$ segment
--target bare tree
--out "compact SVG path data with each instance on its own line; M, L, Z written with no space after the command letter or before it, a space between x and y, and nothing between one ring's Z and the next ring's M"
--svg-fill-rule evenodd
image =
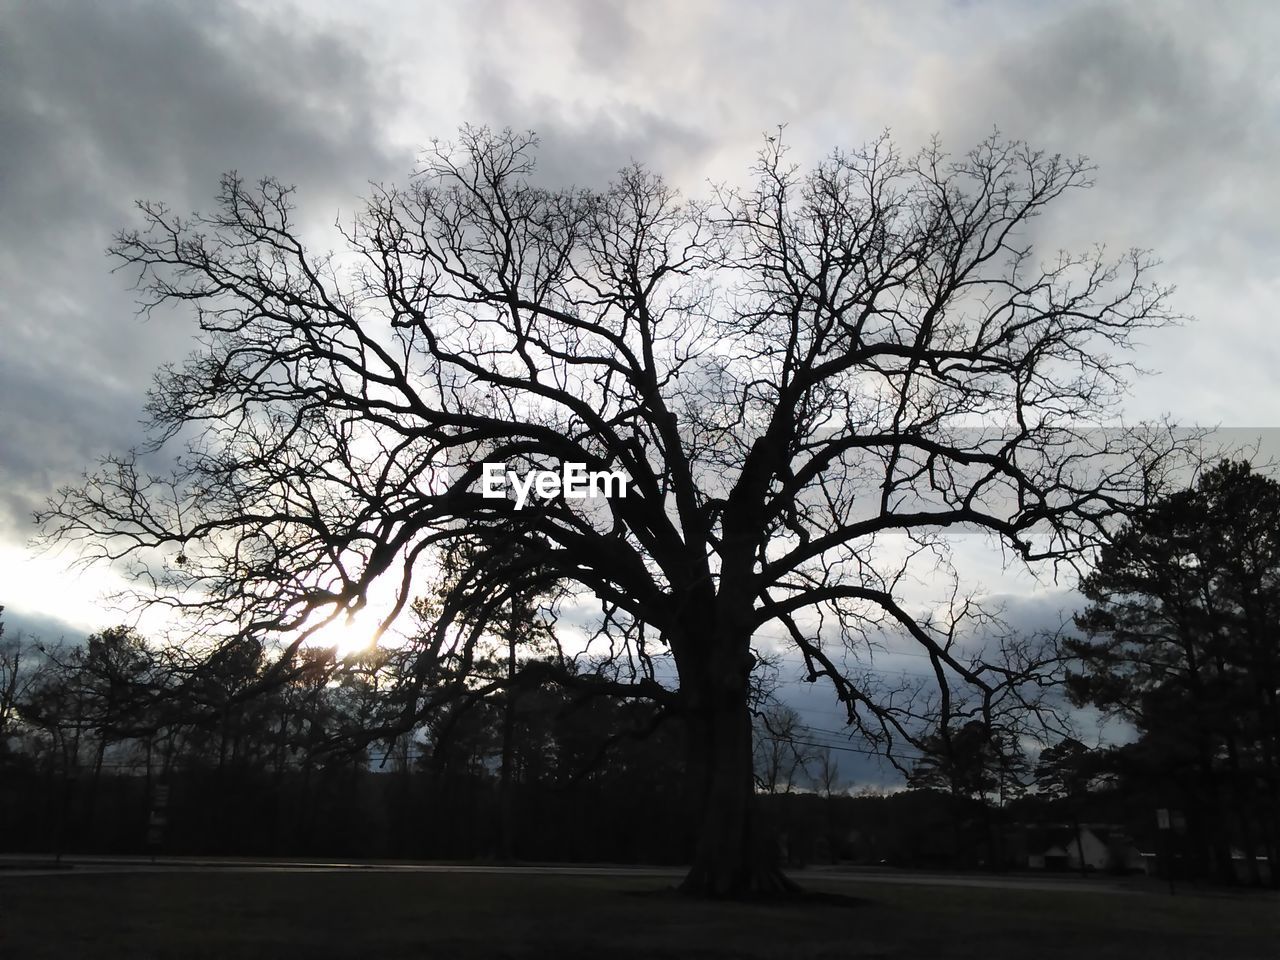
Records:
M844 791L846 787L841 777L838 761L830 747L825 746L816 749L812 777L813 785L820 795L827 798Z
M759 788L768 793L789 793L799 785L810 779L810 771L819 756L811 743L811 734L796 711L785 704L772 703L756 713L756 728L753 734L755 754L755 778Z
M5 624L0 620L0 753L5 749L10 725L16 717L17 706L20 698L19 683L24 665L24 651L20 636L9 640L4 640ZM0 604L0 615L5 607Z
M179 608L205 636L283 635L295 646L309 628L365 606L375 581L389 581L395 595L385 626L411 601L436 554L462 535L513 561L466 571L428 640L416 646L396 701L403 730L444 700L518 683L557 682L582 694L645 698L681 715L689 731L691 785L701 800L699 839L686 891L721 896L783 888L786 880L751 854L753 635L779 624L803 658L809 679L828 681L860 733L887 746L916 736L909 693L878 686L867 655L892 630L919 644L944 692L963 685L987 699L1024 681L1003 664L965 655L947 615L927 612L906 593L913 576L947 577L947 530L985 532L1021 561L1072 561L1155 482L1168 449L1152 435L1087 430L1115 412L1129 370L1121 353L1136 331L1168 323L1167 291L1149 283L1143 253L1032 256L1027 224L1068 190L1089 185L1089 166L992 137L958 159L934 145L905 158L885 138L853 153L836 152L806 173L790 163L778 137L767 138L748 189L719 188L707 202L685 200L660 178L633 165L605 191L548 189L532 182L534 136L466 128L455 145L435 143L408 188L379 187L344 236L357 264L309 252L293 222L289 187L225 176L214 213L180 217L159 203L141 203L146 228L120 234L112 251L136 273L145 305L189 304L197 313L204 344L184 365L163 369L150 396L153 448L179 453L172 474L148 473L136 455L114 457L80 486L62 491L40 518L52 539L82 541L86 558L133 561L145 600ZM552 658L483 684L466 680L486 617L553 576L600 601L593 669L564 669ZM481 491L484 464L555 470L570 462L627 474L626 496L536 498L523 506Z
M0 620L0 763L9 748L9 740L18 734L23 726L22 719L23 706L33 691L43 683L51 663L44 654L40 643L19 633L6 636L4 623ZM0 615L5 608L0 604Z

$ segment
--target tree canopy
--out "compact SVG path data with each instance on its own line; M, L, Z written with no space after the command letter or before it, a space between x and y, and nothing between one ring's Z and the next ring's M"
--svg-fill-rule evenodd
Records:
M1219 872L1232 876L1230 846L1250 852L1263 850L1275 865L1280 812L1280 641L1274 628L1280 615L1280 484L1243 461L1224 461L1206 470L1192 487L1166 495L1135 516L1101 552L1097 565L1081 586L1090 605L1076 620L1088 637L1069 644L1080 665L1068 684L1076 700L1125 717L1141 736L1124 756L1164 790L1165 805L1188 804L1202 840L1213 846Z

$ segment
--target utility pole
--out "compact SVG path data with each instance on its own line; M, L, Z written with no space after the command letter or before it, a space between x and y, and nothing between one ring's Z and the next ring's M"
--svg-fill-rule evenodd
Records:
M519 636L522 607L520 594L518 590L512 592L510 604L510 614L506 628L507 651L506 671L508 684L505 692L502 726L501 760L499 786L499 858L505 861L514 859L514 788L513 783L515 719L514 680L517 669L517 647Z
M1156 810L1157 816L1157 823L1163 842L1165 865L1170 896L1175 894L1174 863L1172 854L1171 831L1172 826L1170 812L1167 808L1161 808Z

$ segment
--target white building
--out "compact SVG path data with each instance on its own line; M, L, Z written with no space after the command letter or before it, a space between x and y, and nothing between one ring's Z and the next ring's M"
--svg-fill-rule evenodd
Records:
M1126 872L1147 870L1147 862L1129 837L1117 826L1105 824L1080 824L1078 832L1069 825L1049 825L1029 828L1027 840L1027 866L1031 869L1066 871L1080 871L1082 864L1086 871L1118 870Z

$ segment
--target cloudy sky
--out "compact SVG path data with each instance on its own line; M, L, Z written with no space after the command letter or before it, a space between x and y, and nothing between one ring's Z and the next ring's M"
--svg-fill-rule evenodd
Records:
M1158 372L1136 384L1127 415L1260 430L1280 426L1280 338L1273 331L1280 294L1280 188L1275 171L1280 149L1280 5L1268 2L1073 3L1026 0L831 3L686 0L622 4L596 0L455 3L16 2L0 0L0 599L11 627L73 635L112 621L97 599L111 572L67 573L65 558L33 553L31 511L103 454L138 443L141 402L153 369L188 350L194 324L181 314L136 318L127 276L112 273L103 251L114 231L135 222L132 200L161 199L180 211L209 206L221 171L277 176L298 186L301 209L316 231L354 209L369 181L404 181L423 145L467 122L535 129L543 139L541 170L546 178L593 185L632 159L643 160L694 195L711 180L741 180L762 135L782 122L800 159L859 144L887 128L905 150L938 132L951 150L962 151L995 128L1050 151L1087 155L1098 165L1097 187L1060 208L1049 225L1062 244L1150 247L1165 261L1160 278L1178 286L1176 307L1196 322L1150 336L1140 362ZM1031 612L1039 601L1029 585L1015 604Z

